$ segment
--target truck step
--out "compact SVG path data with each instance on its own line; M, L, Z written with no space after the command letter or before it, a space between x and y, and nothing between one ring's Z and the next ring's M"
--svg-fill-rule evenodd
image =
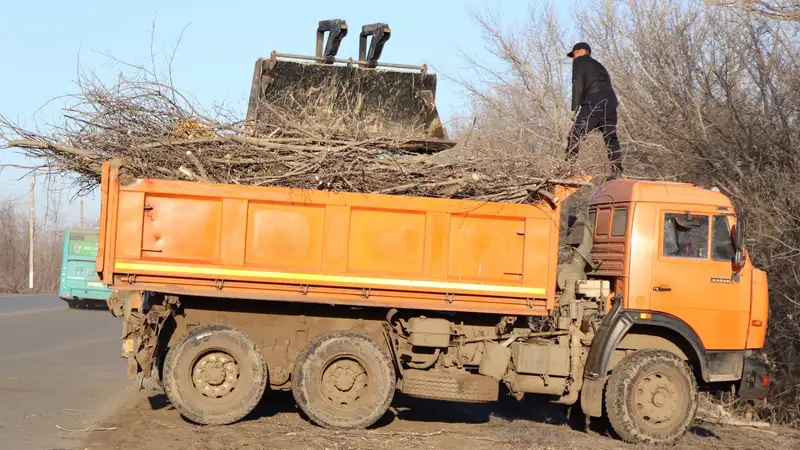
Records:
M403 373L401 392L409 396L432 399L453 401L474 403L493 402L497 401L499 394L499 382L491 377L463 372L439 370L426 370L406 369Z

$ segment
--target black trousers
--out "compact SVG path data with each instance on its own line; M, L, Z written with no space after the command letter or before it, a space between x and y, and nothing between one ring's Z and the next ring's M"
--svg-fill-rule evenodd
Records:
M609 158L615 172L622 172L621 150L617 134L617 108L618 104L615 94L600 92L589 94L581 105L569 135L566 159L569 163L574 163L578 155L580 142L587 134L595 130L601 130L605 142Z

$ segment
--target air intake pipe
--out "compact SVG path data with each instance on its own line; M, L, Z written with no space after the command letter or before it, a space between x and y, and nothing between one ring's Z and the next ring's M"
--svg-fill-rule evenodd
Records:
M559 329L568 329L571 320L577 320L575 285L578 281L586 279L586 265L592 266L591 251L593 244L593 227L588 224L585 212L581 212L572 227L570 235L580 233L580 244L576 247L572 245L572 258L569 263L559 266L557 276L557 285L562 292L558 300L559 314Z

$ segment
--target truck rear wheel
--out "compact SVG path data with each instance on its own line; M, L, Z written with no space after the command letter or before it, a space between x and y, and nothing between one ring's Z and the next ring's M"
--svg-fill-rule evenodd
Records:
M697 385L691 369L681 358L669 351L653 349L644 349L627 356L614 368L609 380L606 393L606 407L609 420L615 432L626 442L634 443L674 444L685 433L694 418L697 405Z
M251 412L263 397L267 382L267 366L259 349L246 334L239 330L223 324L211 324L197 327L188 332L176 345L170 348L164 362L162 383L166 394L170 401L184 417L196 423L220 425L236 422Z
M326 333L313 340L297 357L292 382L293 395L300 409L315 423L325 428L336 429L365 428L373 424L388 410L394 394L396 378L392 361L387 351L367 336L353 331L336 331Z

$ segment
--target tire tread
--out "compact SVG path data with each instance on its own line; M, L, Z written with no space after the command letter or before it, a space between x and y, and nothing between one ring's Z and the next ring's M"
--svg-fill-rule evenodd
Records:
M225 324L215 323L196 327L191 330L175 345L169 348L164 363L162 385L165 392L170 401L180 412L183 417L195 423L206 425L226 425L239 421L252 411L260 401L266 389L268 377L267 366L257 345L242 331ZM258 366L258 372L264 375L257 378L255 388L250 390L246 398L241 401L238 407L224 413L211 414L201 408L195 409L181 401L182 397L177 379L173 376L183 352L187 351L189 346L196 342L197 336L204 333L227 333L242 341L248 348L248 356L255 357Z
M292 393L299 408L316 424L328 429L345 429L366 428L381 418L389 407L394 395L396 375L390 354L386 348L364 334L349 330L342 330L323 333L311 341L297 356L292 377ZM335 415L314 395L318 390L314 385L315 367L320 357L327 350L322 346L327 345L353 345L358 349L372 355L376 364L375 371L388 375L384 380L372 379L380 374L371 374L371 383L377 383L377 392L382 396L376 404L352 417L346 417L342 415Z
M669 351L657 349L644 349L631 354L623 358L615 368L610 377L606 388L605 403L609 421L612 427L622 440L629 443L665 444L672 445L685 434L694 418L697 406L697 384L693 372L683 359ZM689 407L686 416L673 430L662 437L656 437L643 433L636 425L627 405L628 393L631 384L639 372L649 366L656 364L665 364L674 368L687 380L690 392L682 394L688 395Z

